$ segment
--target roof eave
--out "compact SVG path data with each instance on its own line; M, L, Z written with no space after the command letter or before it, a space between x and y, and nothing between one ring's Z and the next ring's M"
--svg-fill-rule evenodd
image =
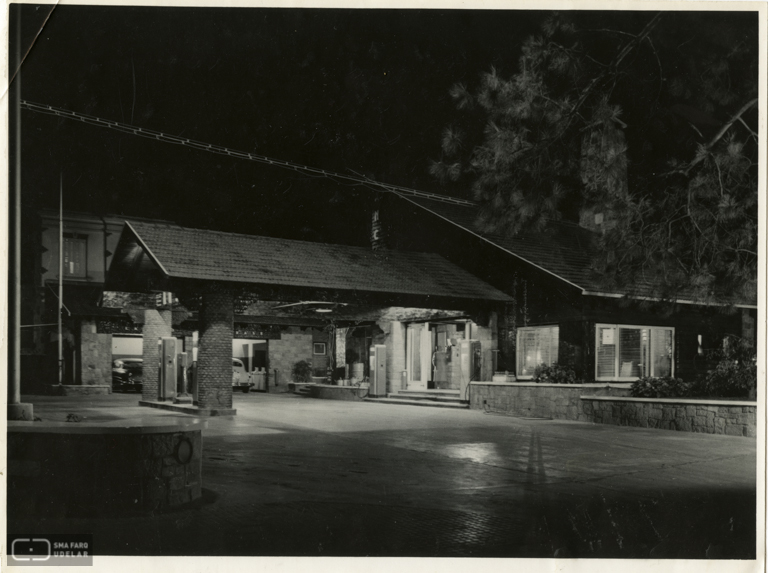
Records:
M138 242L145 251L152 259L158 266L167 277L171 277L170 273L152 251L146 243L136 231L129 221L125 220L126 225L131 231L136 238Z
M581 295L588 296L592 296L608 298L626 298L636 300L654 302L663 302L663 299L657 297L641 296L636 296L617 293L611 293L595 291L590 291L584 290ZM678 304L682 304L698 306L714 306L723 307L732 306L737 308L752 309L757 309L757 305L752 305L744 303L706 303L683 299L677 299L671 302Z
M529 260L474 231L424 206L419 204L400 194L397 195L408 201L412 204L465 231L476 237L508 254L513 256L527 264L528 264L582 291L582 294L585 290L584 287L580 286L549 270Z

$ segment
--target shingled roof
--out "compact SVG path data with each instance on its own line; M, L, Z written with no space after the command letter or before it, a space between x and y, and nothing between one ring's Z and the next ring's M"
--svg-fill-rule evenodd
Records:
M124 246L133 240L125 235L132 234L157 267L169 278L206 280L279 286L301 287L462 299L494 301L509 301L510 297L436 254L392 251L374 251L364 248L195 229L160 223L131 221L126 223L121 241ZM121 264L119 258L116 253L116 264Z
M634 284L631 293L605 287L591 267L591 262L595 254L596 234L573 223L559 222L552 225L544 232L526 232L513 236L484 232L477 226L477 207L449 203L400 195L401 198L486 241L513 256L581 290L585 294L608 296L626 296L654 298L654 289L652 284ZM755 302L722 296L722 303L740 306L754 306Z

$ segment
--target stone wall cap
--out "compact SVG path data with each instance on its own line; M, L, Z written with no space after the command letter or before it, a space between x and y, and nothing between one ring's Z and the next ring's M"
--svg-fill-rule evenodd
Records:
M566 384L538 383L529 381L517 382L503 382L481 381L472 381L469 385L494 386L536 387L559 388L630 388L633 383L596 383Z
M651 403L674 404L701 405L731 406L752 407L757 407L757 401L722 400L710 399L674 398L657 398L635 397L602 396L588 395L584 395L579 398L585 400L613 401L620 402L640 402Z
M515 385L519 386L521 385L532 386L536 386L539 384L531 383L520 383L504 382L482 381L471 381L469 385L486 386L507 386L507 387Z
M38 422L8 421L8 433L40 433L63 434L109 435L132 434L158 434L197 431L207 429L207 421L193 419L188 421L178 421L163 423L156 420L145 424L115 421L99 423L55 422Z

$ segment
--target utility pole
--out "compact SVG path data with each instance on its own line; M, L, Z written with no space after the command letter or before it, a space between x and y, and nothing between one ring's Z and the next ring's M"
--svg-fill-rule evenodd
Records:
M64 365L63 350L63 337L62 318L63 296L63 278L64 274L63 261L63 255L64 249L63 244L64 240L63 227L63 171L60 175L59 235L58 239L59 245L59 262L58 299L58 381L59 385L63 384Z
M21 308L21 140L21 63L22 59L21 42L21 4L16 4L16 48L15 105L15 181L10 195L9 216L9 291L8 374L8 420L19 420L34 421L33 405L29 403L21 403L20 370L21 343L20 338Z

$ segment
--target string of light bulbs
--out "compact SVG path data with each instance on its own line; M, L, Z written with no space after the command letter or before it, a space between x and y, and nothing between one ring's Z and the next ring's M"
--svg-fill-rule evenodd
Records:
M207 152L247 160L290 170L307 175L351 183L356 186L360 185L379 192L388 192L460 205L471 206L476 205L471 201L380 182L363 176L355 176L272 158L262 155L240 151L217 145L143 128L120 122L109 120L56 107L22 100L20 104L22 109L44 114L52 115L145 138L188 147Z

